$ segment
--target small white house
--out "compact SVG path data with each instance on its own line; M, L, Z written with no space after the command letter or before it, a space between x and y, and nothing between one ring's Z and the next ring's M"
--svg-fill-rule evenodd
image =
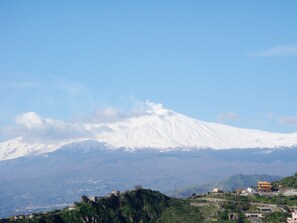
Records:
M256 192L255 189L251 188L253 187L249 187L245 190L249 193L255 193Z
M95 202L97 202L99 199L100 198L95 196L93 197L89 197L89 200Z
M297 223L297 212L296 209L293 213L292 211L292 217L291 218L287 218L287 223Z
M219 188L214 188L212 191L212 193L223 193L223 190Z
M119 196L120 195L120 191L116 190L112 190L110 194L110 195Z

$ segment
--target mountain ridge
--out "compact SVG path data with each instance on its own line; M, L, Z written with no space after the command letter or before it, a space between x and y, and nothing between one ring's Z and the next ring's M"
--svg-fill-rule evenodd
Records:
M238 128L216 123L211 123L197 120L165 108L160 104L156 104L151 102L147 102L147 108L141 113L115 121L107 123L96 123L87 122L80 125L81 128L93 134L90 136L81 135L70 139L64 140L47 142L33 137L34 140L28 140L24 137L19 137L0 143L0 160L14 159L24 156L48 153L55 151L68 144L89 141L94 141L104 144L107 149L114 149L123 148L131 151L141 149L156 149L161 151L180 150L192 150L209 148L219 150L237 148L235 149L260 148L272 149L297 147L297 133L286 134L282 133L273 133L260 130Z

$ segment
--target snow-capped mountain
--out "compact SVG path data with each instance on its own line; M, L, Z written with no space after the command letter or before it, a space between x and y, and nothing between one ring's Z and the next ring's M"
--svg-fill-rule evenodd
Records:
M32 143L26 143L22 137L18 137L11 140L0 143L0 160L14 159L17 158L24 156L29 155L39 154L52 152L56 150L62 146L63 144L59 143L55 144Z
M165 150L175 148L207 148L218 149L241 148L267 148L290 147L297 145L297 133L291 134L286 134L272 133L263 131L237 128L216 123L210 123L197 120L164 108L160 105L150 104L150 108L145 115L135 117L116 123L107 126L113 131L108 131L101 134L96 137L97 140L105 142L115 148L121 147L132 148L156 148Z
M228 149L235 148L239 149L250 148L265 148L274 149L284 147L297 147L297 133L288 134L274 133L264 131L238 128L216 123L210 123L194 119L165 108L161 105L147 102L147 107L145 111L140 114L132 116L116 121L108 123L83 123L80 127L86 131L93 133L88 137L84 136L71 139L63 142L59 141L49 143L41 142L27 143L25 138L19 137L0 143L0 160L12 159L28 155L32 155L52 152L70 143L81 142L85 140L89 140L105 143L106 147L110 149L123 148L130 150L134 150L146 148L150 148L164 151L181 149L182 150L211 148L212 149Z

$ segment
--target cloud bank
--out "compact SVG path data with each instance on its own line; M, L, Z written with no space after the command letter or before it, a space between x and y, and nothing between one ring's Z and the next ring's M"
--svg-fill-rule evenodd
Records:
M109 128L108 124L125 120L131 118L150 114L154 111L157 112L163 108L161 104L156 104L148 101L143 102L137 101L134 107L130 111L124 112L114 107L105 108L87 116L78 118L76 120L64 121L48 118L44 118L34 112L30 112L24 113L16 117L13 125L0 129L0 142L1 142L18 137L22 137L24 141L32 143L33 142L53 143L63 141L67 141L80 138L83 139L94 138L97 134L108 131L113 131Z
M73 123L56 120L47 118L43 118L34 112L30 112L22 114L16 117L14 125L4 128L1 132L5 139L9 139L17 137L22 137L25 141L30 142L50 142L67 140L79 137L86 137L91 134L88 130L81 125L77 123Z

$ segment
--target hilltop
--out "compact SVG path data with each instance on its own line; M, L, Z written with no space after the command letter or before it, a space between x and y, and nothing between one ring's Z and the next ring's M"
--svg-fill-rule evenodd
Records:
M189 201L171 198L159 192L146 189L135 189L137 190L128 191L118 194L112 194L106 197L103 197L97 200L82 196L82 202L75 202L74 206L65 209L60 211L55 211L44 213L35 214L27 216L19 216L15 218L5 219L0 220L1 223L4 223L14 221L25 223L38 223L42 222L53 223L82 222L84 223L89 222L166 222L202 222L203 218L202 213L194 207L190 206Z

